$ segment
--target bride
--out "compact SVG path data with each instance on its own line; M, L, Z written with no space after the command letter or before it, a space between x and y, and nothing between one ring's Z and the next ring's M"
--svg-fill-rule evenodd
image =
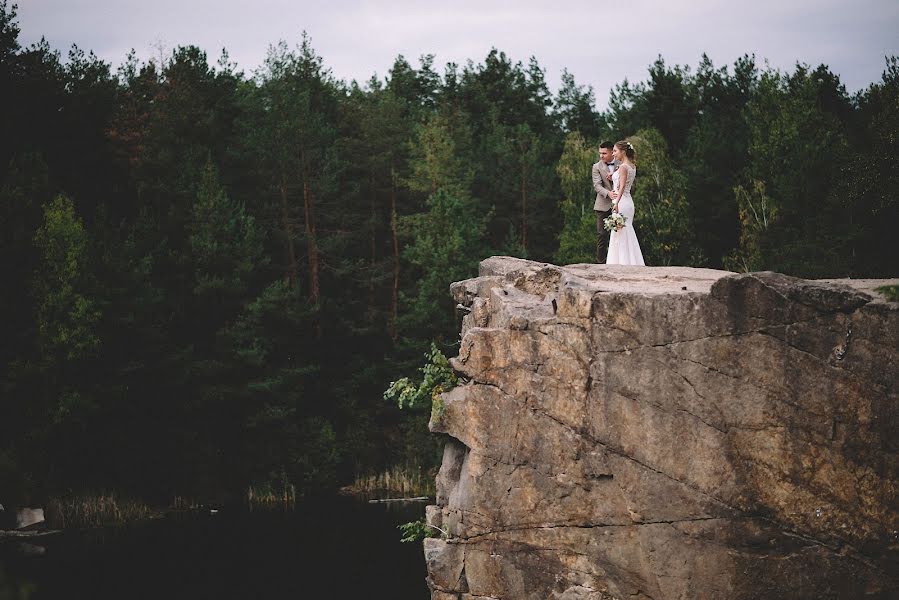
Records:
M627 218L626 224L611 232L606 264L635 265L645 265L641 250L633 227L635 208L630 192L636 173L634 148L629 141L619 141L614 146L612 153L614 158L621 163L612 178L614 190L608 194L612 201L612 213L619 213Z

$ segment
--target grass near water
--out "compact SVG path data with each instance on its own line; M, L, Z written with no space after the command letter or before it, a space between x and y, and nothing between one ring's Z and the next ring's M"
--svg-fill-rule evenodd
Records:
M345 493L370 498L380 496L413 497L420 496L428 496L432 497L436 494L435 473L427 471L423 471L419 468L412 468L396 466L377 474L373 474L357 477L353 484L341 489Z

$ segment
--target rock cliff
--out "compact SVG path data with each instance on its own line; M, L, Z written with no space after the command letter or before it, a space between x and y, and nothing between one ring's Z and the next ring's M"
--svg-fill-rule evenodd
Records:
M436 402L430 429L449 435L438 480L436 505L428 508L428 522L447 534L424 542L433 600L809 598L895 598L899 592L899 480L899 399L896 392L899 361L899 307L872 290L885 281L808 281L768 272L740 275L707 269L586 265L562 267L496 256L482 262L479 277L452 285L452 294L465 313L459 355L450 361L463 382Z

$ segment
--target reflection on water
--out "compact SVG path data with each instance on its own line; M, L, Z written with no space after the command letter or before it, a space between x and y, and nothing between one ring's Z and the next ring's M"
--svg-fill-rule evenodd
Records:
M33 583L18 580L12 577L5 569L2 563L0 563L0 600L29 600L36 587Z
M164 598L256 598L329 599L371 597L422 600L430 598L424 580L426 573L421 544L400 544L397 524L423 518L425 503L369 504L339 496L298 504L293 513L222 510L215 514L190 514L141 523L116 530L71 532L28 542L46 548L46 552L26 554L19 543L7 541L0 545L0 600Z

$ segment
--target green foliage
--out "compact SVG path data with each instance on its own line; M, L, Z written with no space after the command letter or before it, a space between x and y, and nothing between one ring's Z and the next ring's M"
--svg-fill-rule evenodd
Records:
M562 214L565 227L559 237L559 248L554 258L558 264L590 263L595 262L597 242L596 217L592 207L588 209L568 200L562 200Z
M270 480L283 473L305 493L307 485L315 487L326 485L334 475L333 469L337 460L336 434L331 423L322 418L315 406L310 406L316 376L320 375L320 367L313 355L314 351L294 335L295 331L309 330L315 312L286 281L278 281L265 288L259 296L246 307L233 324L222 331L220 338L229 350L227 360L232 372L222 376L236 378L224 398L224 406L240 417L245 437L243 446L235 448L235 460L255 480Z
M410 378L404 377L391 383L383 395L385 400L397 403L399 408L413 408L427 403L441 417L443 413L443 403L439 398L440 394L449 391L458 384L458 379L447 359L433 342L430 351L425 354L427 361L424 366L419 369L423 376L422 381L416 385Z
M845 129L841 122L840 110L821 110L825 97L832 96L848 104L844 90L834 89L821 69L813 71L800 64L791 76L772 71L764 71L746 108L750 129L748 174L754 180L764 182L765 203L777 207L775 224L767 229L755 265L764 268L807 277L823 277L845 272L848 255L846 245L855 236L845 228L845 198L848 190L838 168L834 168L834 157L849 154ZM744 206L750 196L757 195L757 184L749 182L746 186L749 196L743 194ZM741 239L745 237L746 228L741 217Z
M595 199L595 192L592 186L591 173L592 164L598 159L597 150L589 145L579 132L571 132L566 137L563 151L557 166L557 172L560 179L563 196L561 204L563 222L559 240L559 248L554 257L559 264L586 263L595 262L597 241L596 214L593 210Z
M634 226L638 232L640 244L647 264L666 266L670 265L703 266L702 250L696 245L690 210L686 196L687 182L682 172L672 163L667 145L660 132L652 129L638 131L631 139L637 156L637 176L634 182L633 195L636 207ZM697 213L704 211L706 202L698 198L691 211Z
M14 3L11 7L7 0L0 0L0 61L5 62L19 50L18 36L21 31L15 21L17 14L17 7Z
M444 401L441 396L437 395L432 395L431 420L435 422L440 422L445 414L446 407Z
M602 118L596 110L594 93L592 87L585 88L576 83L573 75L563 68L561 78L562 84L560 88L556 102L556 113L560 120L563 130L568 133L575 132L581 133L586 139L595 140L605 133L605 124Z
M899 302L899 285L892 285L888 286L882 286L874 289L881 293L891 302Z
M44 206L44 222L35 235L35 243L40 253L40 263L33 286L37 308L37 320L40 343L47 356L59 360L75 360L96 351L101 343L96 330L100 315L95 302L87 294L88 235L80 219L76 216L72 201L64 196L58 196L49 205Z
M475 275L477 263L487 255L482 245L485 223L484 217L477 214L469 198L455 195L450 191L440 188L426 199L427 212L403 218L404 229L410 233L411 240L402 254L416 269L418 279L415 294L406 297L411 303L409 316L414 324L438 334L447 335L453 314L447 299L447 292L450 283Z
M410 190L431 194L440 189L455 195L467 194L473 173L471 167L467 164L463 155L457 151L457 136L465 142L470 134L464 124L454 122L446 116L438 114L432 117L422 125L416 128L415 142L410 144L410 157L411 175L404 183Z
M670 157L676 169L686 175L687 197L691 202L702 201L702 209L692 211L696 243L713 264L731 251L739 226L738 209L733 200L733 189L739 176L748 164L749 123L745 117L745 107L753 92L758 74L753 57L745 56L734 62L732 74L726 65L718 68L704 55L690 84L695 88L697 111L694 124L689 131L683 153Z
M766 243L769 230L775 224L777 216L777 208L773 204L771 198L766 195L764 182L754 180L749 191L742 186L734 187L734 193L738 202L741 231L739 251L725 259L725 265L729 270L745 272L762 270L765 260L763 249L767 249Z
M859 108L856 122L861 124L853 129L860 135L855 139L850 138L850 148L853 158L850 168L840 172L847 177L848 192L842 215L849 223L851 235L846 253L850 258L850 272L856 276L873 277L896 274L895 261L891 252L884 250L883 240L891 240L894 233L895 223L899 222L899 164L895 157L899 155L899 56L887 57L883 76L857 97Z
M559 223L558 184L554 171L561 145L557 116L552 111L553 100L545 82L545 73L533 57L526 65L512 60L503 52L492 50L481 64L468 63L459 75L454 65L448 65L439 111L467 124L469 139L456 137L457 152L473 166L473 176L469 192L479 214L486 217L486 245L493 249L505 247L510 226L514 228L522 246L531 258L547 260L555 249Z
M201 182L189 225L189 245L195 272L194 293L204 299L221 295L242 295L247 287L253 270L264 264L262 237L252 216L248 215L242 203L232 201L219 183L217 169L210 158L203 169Z
M338 443L337 435L331 423L321 416L313 416L304 421L300 430L300 441L296 457L291 465L293 473L299 478L301 489L306 490L330 490L337 486L336 476L341 457L341 453Z
M423 520L414 521L402 524L398 526L402 534L401 541L405 543L412 542L419 542L429 537L435 537L436 530L430 526Z

